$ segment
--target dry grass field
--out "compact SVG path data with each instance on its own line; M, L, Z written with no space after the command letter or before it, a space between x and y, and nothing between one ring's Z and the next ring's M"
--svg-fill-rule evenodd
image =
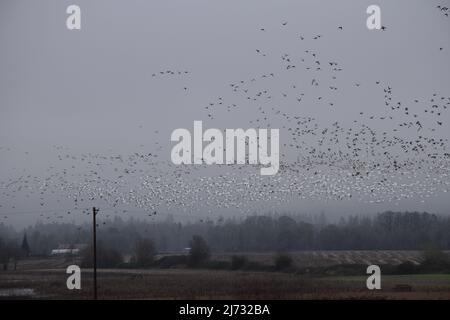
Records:
M370 291L366 288L366 275L354 276L316 276L292 273L218 270L196 270L181 268L174 269L100 269L98 273L98 290L100 299L446 299L450 299L450 275L382 275L382 290ZM82 269L82 290L67 290L65 267L77 261L66 261L63 257L49 259L35 259L19 262L17 270L0 271L0 299L11 298L56 299L90 299L92 295L92 270ZM322 266L340 264L367 263L397 263L408 261L419 263L421 253L402 251L319 251L291 253L297 266ZM249 260L265 264L273 264L273 254L245 253ZM215 254L212 259L225 261L230 258L230 254ZM406 285L411 290L398 290Z
M98 289L100 299L284 299L446 299L450 299L450 275L428 275L384 276L382 280L382 290L376 291L369 291L365 286L366 277L311 277L287 273L226 271L172 269L170 270L99 270ZM41 270L39 271L16 271L0 272L0 298L74 299L90 299L92 295L92 273L87 269L82 275L82 290L68 290L65 283L66 277L64 270ZM397 286L406 284L412 288L411 292L398 292Z

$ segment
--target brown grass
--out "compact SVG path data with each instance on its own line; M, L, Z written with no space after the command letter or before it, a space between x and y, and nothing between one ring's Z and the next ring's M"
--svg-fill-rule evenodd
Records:
M174 269L172 270L100 270L98 282L99 286L99 298L104 299L241 299L396 299L450 299L450 284L447 280L431 281L415 281L413 275L406 279L391 277L383 282L383 290L377 291L370 291L365 288L365 277L315 278L292 274L282 273L221 271ZM7 288L33 288L36 294L35 298L58 299L90 299L92 295L92 279L90 270L84 270L82 276L82 290L68 290L65 283L67 276L63 270L43 270L39 271L16 271L0 272L0 290ZM409 283L413 288L413 292L396 292L394 288L396 283Z

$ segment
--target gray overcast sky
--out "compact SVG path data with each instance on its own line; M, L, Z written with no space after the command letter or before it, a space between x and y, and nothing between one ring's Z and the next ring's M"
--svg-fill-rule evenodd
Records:
M450 97L450 19L437 10L436 5L450 5L450 1L441 0L375 1L382 9L382 24L387 27L387 31L369 31L366 27L366 9L373 1L354 0L336 1L237 0L217 1L198 0L158 1L117 0L75 1L44 1L0 0L0 147L0 182L28 172L45 177L47 166L58 165L54 145L67 147L73 155L90 152L124 154L136 152L153 152L156 142L160 142L159 159L168 161L170 157L170 134L174 129L184 127L191 129L194 120L203 120L206 127L230 128L249 127L249 121L257 117L255 104L233 94L229 84L275 72L274 81L259 88L273 92L273 105L284 111L313 117L324 127L336 121L349 124L360 112L384 115L383 86L392 86L394 101L428 100L436 93L440 96ZM335 61L344 69L337 80L339 91L332 96L322 87L313 92L309 83L313 77L306 70L288 74L279 73L283 53L298 58L307 50L315 51L324 62ZM304 200L291 206L304 212L374 212L387 209L424 210L447 213L450 202L444 193L429 202L419 203L410 199L393 208L391 203L367 207L356 201L325 202ZM82 31L69 31L66 27L66 7L71 4L80 5L82 12ZM217 102L219 97L240 106L237 112L217 112L215 119L209 119L204 108L211 102ZM33 201L2 194L0 200L7 205L0 209L0 213L33 208ZM283 100L281 95L294 83L304 87L305 101L301 106ZM159 77L159 71L188 70L188 74ZM336 104L334 109L317 102L316 96L323 96ZM438 130L439 137L450 138L449 126L443 126ZM380 121L373 126L381 131L390 129L390 124ZM380 88L375 87L377 79L384 85ZM448 124L449 113L442 115ZM255 54L256 48L267 56ZM273 128L284 124L274 121ZM299 42L300 35L307 39Z

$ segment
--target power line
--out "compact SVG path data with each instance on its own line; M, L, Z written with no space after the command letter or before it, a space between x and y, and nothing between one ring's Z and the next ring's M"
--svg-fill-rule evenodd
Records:
M99 210L99 209L94 207L92 208L93 218L93 257L94 273L93 275L94 279L93 283L94 287L94 300L97 300L97 261L96 232L96 216Z

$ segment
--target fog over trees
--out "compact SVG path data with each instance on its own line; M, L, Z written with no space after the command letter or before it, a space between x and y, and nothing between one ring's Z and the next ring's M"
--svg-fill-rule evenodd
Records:
M184 224L171 221L149 222L134 219L126 220L117 217L99 225L97 237L102 248L113 249L122 254L138 254L138 259L145 265L155 252L168 252L181 251L189 247L193 236L199 235L204 239L212 252L247 252L314 250L422 250L428 247L443 249L450 249L450 217L418 212L384 212L371 217L352 216L333 223L328 223L319 219L313 221L304 217L281 215L277 216L261 215L250 216L241 220L198 221ZM0 254L18 255L15 251L23 251L23 241L26 240L30 255L47 255L61 244L91 244L91 224L78 225L67 223L38 223L23 230L17 230L0 223Z

